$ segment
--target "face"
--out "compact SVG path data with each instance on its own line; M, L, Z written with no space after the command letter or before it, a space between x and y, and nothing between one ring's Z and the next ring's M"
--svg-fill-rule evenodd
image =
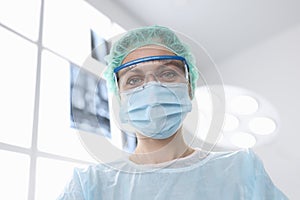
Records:
M125 68L119 71L117 75L118 77L118 81L119 91L121 92L136 88L146 82L154 81L158 81L164 83L175 83L186 82L187 78L184 62L179 60L161 60L157 61L153 61L141 63ZM122 64L141 58L152 56L175 56L175 54L169 50L163 47L155 45L149 45L137 49L127 55Z
M190 89L188 81L188 67L184 58L176 55L164 47L154 45L150 45L138 49L130 53L124 60L121 66L116 69L116 76L120 94L120 118L123 123L131 124L136 130L140 134L147 138L158 139L165 139L170 137L178 131L187 113L191 111L191 102L188 93Z

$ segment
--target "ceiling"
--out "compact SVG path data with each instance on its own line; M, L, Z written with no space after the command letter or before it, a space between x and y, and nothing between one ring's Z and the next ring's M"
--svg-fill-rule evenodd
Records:
M133 0L89 0L88 2L126 29L132 28L144 25L162 25L167 26L187 35L204 46L217 65L224 84L247 89L267 100L276 110L280 118L279 131L275 138L264 146L259 146L254 149L263 161L267 170L275 184L291 199L300 199L300 157L298 153L300 149L298 144L300 140L299 128L300 94L300 0L254 0L250 1L236 0L196 0L153 0L149 1Z
M242 0L226 0L228 1L218 0L211 1L205 0L153 0L149 1L131 0L115 0L114 2L128 12L143 25L165 25L190 36L202 44L216 61L220 61L226 59L231 56L264 40L271 36L300 23L300 16L299 11L300 5L300 1L296 0L254 0L248 1ZM121 24L126 28L126 24Z

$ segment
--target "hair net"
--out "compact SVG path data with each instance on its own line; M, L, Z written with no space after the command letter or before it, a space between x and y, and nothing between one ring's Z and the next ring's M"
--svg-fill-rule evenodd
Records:
M195 61L195 59L188 46L180 41L180 40L173 31L165 27L154 25L156 26L151 26L134 29L129 31L113 44L109 55L106 56L105 59L108 65L104 73L104 76L107 82L108 88L110 91L116 93L117 90L113 72L114 68L120 66L125 57L131 52L143 46L150 45L157 45L162 46L168 49L177 55L185 58L189 67L189 72L190 82L193 93L195 89L198 77L198 73Z

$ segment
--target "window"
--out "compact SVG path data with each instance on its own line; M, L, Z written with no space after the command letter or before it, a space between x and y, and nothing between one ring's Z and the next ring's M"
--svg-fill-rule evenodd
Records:
M41 1L39 0L28 0L24 1L20 0L12 0L8 1L0 1L0 20L1 24L6 26L27 37L34 41L37 41L38 37L40 17L40 13Z
M37 59L37 48L36 44L27 41L15 34L1 27L0 28L0 51L1 55L0 64L1 65L0 72L0 78L1 82L0 86L1 94L1 102L0 106L1 108L0 117L2 130L0 136L0 141L10 144L30 148L34 108L34 99Z
M124 29L82 0L31 0L25 1L13 0L11 1L0 2L0 50L1 55L0 66L1 111L0 116L2 130L0 134L0 155L1 159L0 174L0 187L5 189L0 194L0 199L55 199L63 189L73 172L73 167L85 167L95 161L87 152L81 143L76 131L70 124L70 66L80 66L91 52L91 30L106 40L117 34L124 32Z
M26 155L18 153L1 150L0 151L1 162L0 171L0 178L1 176L0 183L1 191L0 195L0 199L26 199L27 197L28 192L29 174L29 157ZM10 170L13 169L15 170Z

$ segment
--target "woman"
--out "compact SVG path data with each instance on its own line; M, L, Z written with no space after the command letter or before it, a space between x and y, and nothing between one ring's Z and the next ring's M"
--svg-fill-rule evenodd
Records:
M100 164L90 167L86 170L75 170L73 178L59 198L64 200L71 199L77 200L106 199L186 199L190 200L197 199L226 199L230 200L237 199L288 199L285 195L273 185L261 162L251 150L243 150L234 152L214 153L208 153L191 147L184 141L182 133L182 125L186 116L192 109L191 101L193 97L198 74L193 57L187 46L180 41L172 30L158 25L131 30L114 44L110 53L107 58L108 64L105 75L110 90L118 96L120 105L120 117L121 123L134 128L138 142L134 153L126 159L107 164Z

